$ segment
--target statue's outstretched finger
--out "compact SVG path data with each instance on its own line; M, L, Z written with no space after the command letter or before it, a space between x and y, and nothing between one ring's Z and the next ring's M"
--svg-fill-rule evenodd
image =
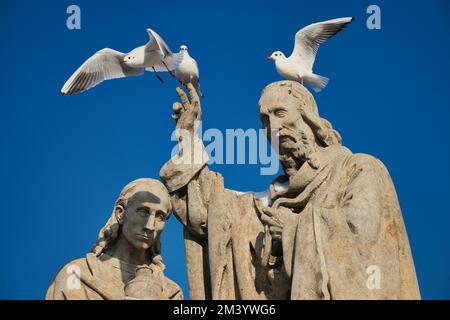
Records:
M196 108L198 107L200 102L199 101L199 97L196 90L193 85L192 83L188 83L187 86L191 99L192 105Z
M261 222L263 222L263 223L268 225L270 221L268 216L267 216L263 214L260 218Z
M185 110L189 109L190 103L188 98L184 91L179 87L177 87L176 90L185 109Z
M273 215L272 208L268 207L264 208L264 214L270 217L274 216Z
M264 223L268 225L275 225L276 223L273 218L267 215L263 214L262 216L261 214L260 220Z

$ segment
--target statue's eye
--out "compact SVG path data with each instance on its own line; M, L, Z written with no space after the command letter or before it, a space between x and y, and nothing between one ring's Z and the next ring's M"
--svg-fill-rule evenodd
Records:
M286 110L282 109L276 109L274 112L275 116L279 117L283 117L287 114Z
M157 221L164 221L165 219L165 215L163 211L159 210L155 213L155 217Z
M137 212L142 215L145 216L150 214L149 209L145 207L141 207L137 209Z

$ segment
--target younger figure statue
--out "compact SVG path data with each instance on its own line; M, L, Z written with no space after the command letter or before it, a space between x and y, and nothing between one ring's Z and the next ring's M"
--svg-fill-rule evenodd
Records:
M83 258L77 259L65 265L56 275L47 292L46 300L119 300L126 299L130 300L151 299L183 299L183 295L179 286L163 274L165 268L160 255L160 235L172 210L169 194L163 184L157 180L146 178L142 178L134 181L125 186L115 204L112 215L104 227L100 230L98 238L92 251Z

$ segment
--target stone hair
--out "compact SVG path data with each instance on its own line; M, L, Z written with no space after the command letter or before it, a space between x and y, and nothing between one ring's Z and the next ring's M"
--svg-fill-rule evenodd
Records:
M148 191L153 193L155 189L158 189L170 199L170 196L164 185L158 180L147 178L141 178L131 182L124 187L115 203L111 216L105 225L100 231L96 242L92 250L92 251L96 256L100 256L119 236L121 229L121 224L116 215L116 207L121 206L126 209L128 201L137 191ZM161 250L160 240L158 237L151 249L151 257L154 263L162 265L161 258L159 255ZM170 206L166 218L169 218L172 208L169 199L169 204Z

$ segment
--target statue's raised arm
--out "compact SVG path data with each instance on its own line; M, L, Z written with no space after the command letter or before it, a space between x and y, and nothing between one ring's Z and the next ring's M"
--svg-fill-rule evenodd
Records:
M274 276L275 270L269 271L274 266L262 266L261 260L264 238L264 228L254 204L254 199L252 193L240 194L224 188L223 176L208 169L207 163L208 159L202 142L197 136L198 123L201 119L201 107L197 93L192 85L187 84L190 100L180 87L176 89L182 103L174 103L172 117L176 122L176 135L178 139L179 153L167 162L159 172L170 193L175 214L180 222L184 225L185 248L190 294L191 299L252 299L287 298L288 286L281 288L276 284L286 284L286 280L280 281L281 276ZM272 278L267 277L271 274Z

